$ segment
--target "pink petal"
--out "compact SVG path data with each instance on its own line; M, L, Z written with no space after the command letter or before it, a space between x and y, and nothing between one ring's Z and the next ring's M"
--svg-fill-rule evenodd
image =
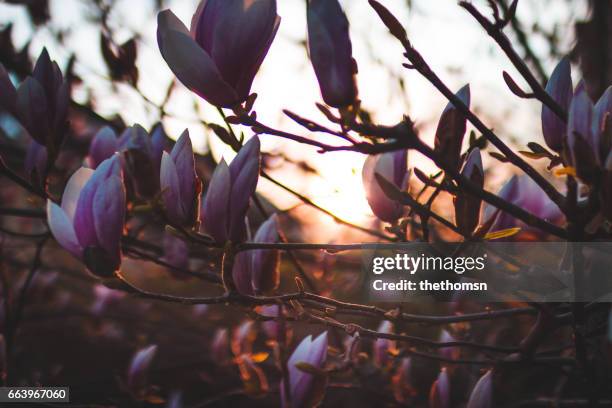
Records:
M74 256L80 259L82 256L82 248L79 243L71 221L66 213L61 207L49 200L47 201L47 218L51 232L60 245Z
M185 86L215 106L226 106L234 104L237 100L236 93L222 78L216 66L210 57L190 36L187 29L169 9L158 13L158 29L157 34L159 47L163 57L172 71Z
M70 220L73 222L80 193L83 188L92 176L94 172L92 169L82 167L75 172L70 178L67 183L62 198L61 207L66 213Z

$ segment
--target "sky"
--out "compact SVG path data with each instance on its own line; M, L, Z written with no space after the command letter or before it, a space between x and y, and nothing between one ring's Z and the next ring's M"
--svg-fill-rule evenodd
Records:
M405 0L381 0L405 25L412 43L451 89L458 89L466 83L470 84L474 110L506 140L542 142L539 120L540 108L539 103L519 99L512 95L502 80L502 71L506 70L521 84L518 74L489 37L454 0L412 0L409 8ZM341 0L350 22L354 56L359 66L358 85L363 107L372 113L378 124L394 124L406 113L415 121L424 140L431 141L437 120L446 103L443 97L416 72L404 69L401 47L389 34L365 0ZM110 115L119 112L127 124L141 123L147 128L158 120L157 111L129 86L121 84L111 85L99 49L99 27L89 20L95 10L84 0L51 0L52 24L34 33L30 50L34 57L44 45L62 67L72 51L77 57L76 72L83 78L85 86L73 95L78 101L93 94L99 114ZM278 13L282 19L278 34L251 89L259 95L255 106L260 122L308 136L306 132L283 115L283 108L324 123L324 118L314 105L321 100L316 80L305 49L306 21L304 0L278 0ZM267 135L261 135L264 151L281 152L294 160L306 160L319 171L320 176L304 176L290 163L275 172L277 178L308 196L320 205L353 222L371 222L372 215L365 199L361 182L361 168L366 157L355 153L318 154L313 148ZM118 0L109 20L119 44L137 33L141 36L138 61L140 70L139 91L152 101L160 103L173 76L160 54L155 41L156 21L152 2L148 0ZM233 158L232 152L208 133L200 124L201 120L221 122L217 111L179 85L168 107L171 114L163 123L172 138L178 137L184 128L188 128L196 149L203 152L210 146L215 157ZM567 2L563 0L521 0L516 14L526 28L536 24L545 28L561 22L560 49L570 51L573 41L573 22L587 17L586 0ZM23 8L0 3L0 25L14 22L14 42L23 45L32 35L32 27ZM258 189L282 209L297 204L296 200L263 180ZM164 3L187 25L197 4L196 0L173 0ZM530 41L536 53L541 56L549 73L557 62L549 59L547 43L535 35ZM492 190L509 175L507 169L495 172L487 183ZM426 171L434 171L432 165L422 158L412 155L409 164ZM58 30L66 33L64 46L54 43L51 33ZM473 1L484 14L490 15L485 1ZM503 167L492 159L485 158L485 166ZM405 83L404 89L398 86L400 79Z

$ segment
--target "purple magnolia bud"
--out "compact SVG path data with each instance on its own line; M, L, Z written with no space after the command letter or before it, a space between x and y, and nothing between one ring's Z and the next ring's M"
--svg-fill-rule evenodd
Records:
M374 343L373 348L373 352L374 362L380 367L384 367L391 361L391 357L389 352L395 349L396 341L384 338L378 338ZM393 333L393 324L388 321L382 321L378 328L378 332L382 333L389 334Z
M571 76L571 68L569 59L564 56L555 68L546 86L545 90L551 97L564 111L568 111L572 97L573 86ZM541 118L542 130L545 141L548 147L557 152L561 152L566 132L566 123L544 104L542 106Z
M7 111L13 113L15 108L16 98L17 97L15 88L12 82L8 73L2 64L0 64L0 111Z
M241 324L233 330L233 333L231 343L231 349L235 356L238 356L251 353L254 341L256 340L257 334L254 328L254 322L250 320L246 320Z
M46 148L33 140L30 144L27 151L24 165L24 169L31 183L44 188L48 157Z
M429 399L429 408L451 408L450 401L450 381L447 372L443 367L436 381L432 385L430 392Z
M463 234L470 236L478 225L481 205L481 199L471 194L459 192L454 201L456 225ZM480 149L474 148L469 154L462 170L461 174L478 186L482 188L484 185L484 173Z
M188 131L185 131L176 143L170 154L164 152L162 156L160 174L160 184L165 212L169 222L178 226L192 226L198 221L199 215L199 184L195 170L195 161L191 142Z
M612 148L612 86L609 86L594 106L592 122L592 133L597 155L598 163L604 163L608 154Z
M165 231L163 239L164 261L176 268L184 270L188 268L189 260L189 248L185 240L178 237L171 233Z
M479 379L474 388L470 396L469 400L467 404L467 408L489 408L493 407L493 385L492 370L489 370Z
M94 295L94 302L91 308L92 313L98 316L102 314L109 305L124 298L127 293L112 289L111 289L101 284L96 284L93 289Z
M222 364L230 360L230 356L229 339L228 330L225 328L220 328L216 330L210 347L211 353L211 358L219 364Z
M119 150L119 141L116 134L113 129L108 126L105 126L98 131L91 142L89 150L89 155L87 159L87 165L91 168L96 169L101 162L113 156L113 154Z
M403 357L401 360L392 379L393 390L395 399L399 402L406 402L411 397L418 394L418 392L413 383L415 379L413 363L411 357Z
M435 135L435 150L438 155L444 159L449 166L455 169L459 169L462 143L466 130L466 118L450 101L445 108L439 120ZM468 84L461 88L455 95L469 108L470 106L470 89Z
M499 197L513 204L522 208L536 216L555 224L560 224L564 218L563 214L559 208L533 180L527 176L523 175L521 176L513 176L500 190L498 194ZM496 217L489 231L497 231L517 227L521 228L521 233L514 236L514 239L525 238L544 238L542 231L529 226L518 220L512 216L502 211L498 211L496 207L487 204L484 213L484 220L489 221L491 217Z
M235 256L232 268L232 279L238 293L245 295L254 295L251 278L252 274L252 259L250 251L241 251Z
M291 405L294 408L304 408L316 405L312 403L316 398L317 379L315 375L301 370L297 367L298 363L305 363L317 369L322 369L326 361L328 341L326 331L313 340L311 335L304 338L294 351L287 362L287 366L289 378L289 386ZM283 408L286 408L286 403L284 382L287 379L283 378L280 386L281 394L281 404Z
M230 240L237 243L245 240L247 235L245 219L251 197L255 192L259 175L260 159L260 144L259 139L256 135L244 145L229 166L222 160L217 166L211 178L203 205L203 227L218 242L224 242Z
M368 156L364 164L362 171L362 178L367 200L373 213L380 219L386 222L395 223L403 214L403 206L399 203L389 198L382 189L375 175L378 174L395 185L399 189L404 190L408 184L407 150L400 150L398 151Z
M280 24L280 18L276 13L276 0L203 0L192 18L190 31L169 9L158 13L157 39L161 54L172 71L185 86L215 106L230 107L247 100L253 80L271 45Z
M357 70L357 65L352 56L352 46L349 34L349 23L338 1L334 0L309 0L307 13L308 35L308 45L310 58L318 80L322 96L326 104L337 108L352 105L357 97L357 87L355 77Z
M184 406L183 402L182 393L178 391L174 391L176 392L172 392L165 406L165 408L183 408Z
M279 265L280 255L278 250L266 249L258 249L239 252L235 259L232 271L232 277L238 292L247 295L268 293L278 287L280 278L279 269ZM277 215L272 215L269 219L262 224L255 235L253 242L258 243L274 243L278 242L279 238L277 222Z
M448 346L450 347L442 347L438 349L440 356L447 359L454 360L458 359L460 356L460 347ZM442 330L440 334L439 341L441 343L450 343L456 341L455 337L450 334L447 330Z
M268 320L261 323L261 326L265 334L269 339L273 341L277 341L279 336L280 324L277 320ZM262 316L276 318L280 317L280 313L281 307L276 304L274 305L268 305L262 306L259 312Z
M270 292L278 287L280 279L279 268L280 254L278 250L262 249L251 251L252 262L251 265L251 283L255 294L262 294ZM253 242L258 243L277 243L279 239L277 216L273 215L262 224L255 235Z
M158 174L160 167L161 163L161 159L164 151L168 150L168 141L169 139L163 127L160 123L153 128L151 135L151 148L150 155L157 172Z
M594 165L596 147L600 144L593 139L592 127L593 111L593 103L589 97L583 82L581 82L576 89L569 111L567 126L567 143L569 150L571 163L576 167L577 173L585 173L586 168Z
M130 391L136 395L139 396L143 394L148 384L148 376L151 364L157 352L157 345L151 345L137 351L132 358L127 373L127 385Z
M119 268L121 261L121 253L120 242L124 224L126 200L121 168L120 158L117 154L106 160L94 171L83 167L73 174L66 185L60 207L48 199L47 208L47 217L51 232L60 245L86 264L90 271L99 276L110 276Z
M31 136L40 144L52 149L54 156L62 142L67 124L66 117L70 98L69 91L69 85L63 78L57 63L51 61L45 48L43 49L36 63L31 77L26 78L19 87L16 94L16 115L18 119Z
M139 125L135 125L126 129L123 134L119 142L121 149L125 151L126 169L135 192L138 196L149 199L153 198L160 190L160 171L161 161L165 146L165 135L158 131L151 138L146 130Z

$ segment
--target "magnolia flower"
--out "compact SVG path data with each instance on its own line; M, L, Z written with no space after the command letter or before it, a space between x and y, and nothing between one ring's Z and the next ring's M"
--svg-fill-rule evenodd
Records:
M493 384L492 371L490 370L479 379L474 388L470 396L469 400L467 404L467 408L489 408L493 407Z
M281 333L281 329L282 323L276 320L268 320L262 322L261 325L263 331L269 340L278 341ZM265 305L260 308L259 313L263 316L267 317L278 318L281 314L282 310L281 306L277 304L271 305ZM288 340L288 337L290 337L290 331L287 327L284 331L285 340Z
M308 35L308 46L311 61L317 77L323 98L326 104L335 107L344 107L354 103L357 96L357 88L355 77L357 66L352 56L352 46L349 34L349 23L340 5L337 0L309 0L307 13Z
M243 354L248 354L252 352L253 344L257 337L257 333L254 328L254 322L251 320L246 320L238 326L233 330L231 342L231 349L235 356L239 356Z
M126 178L137 195L146 198L153 198L159 191L159 177L162 155L166 148L167 137L161 125L155 127L150 137L146 130L139 125L135 125L125 129L119 138L111 127L105 126L98 131L91 142L86 162L88 166L95 169L102 161L110 157L116 152L122 152L125 162Z
M28 147L24 164L24 168L25 172L32 184L39 186L44 189L44 180L47 167L48 159L47 149L44 146L33 140Z
M244 251L237 254L232 271L232 277L238 291L243 294L249 295L266 293L278 287L280 278L279 269L279 254L278 250L264 249ZM277 222L277 216L273 215L261 225L252 241L258 243L274 243L278 242L279 238Z
M158 13L157 41L161 54L177 78L189 89L212 104L221 107L231 107L244 101L249 95L253 80L271 45L280 24L280 18L276 13L276 0L202 0L193 16L190 31L169 9Z
M144 391L148 382L148 375L151 364L157 352L157 345L151 345L137 351L132 358L127 373L127 385L130 391L131 391L136 395L141 395Z
M111 157L115 152L119 151L120 141L112 128L108 126L104 126L97 132L91 142L89 149L89 154L86 160L87 165L91 168L95 169L105 160Z
M235 242L243 242L247 236L245 217L250 201L250 197L254 194L259 176L260 158L260 144L259 139L256 135L244 145L229 166L223 159L217 166L211 178L203 204L203 227L218 242L224 242L228 240Z
M200 185L195 170L195 161L190 137L187 129L178 140L169 155L165 150L162 154L160 173L160 185L165 212L169 222L178 226L191 226L197 222L199 215L199 195Z
M155 128L150 136L145 129L138 125L136 125L125 130L121 137L120 146L124 150L124 154L126 165L126 170L130 177L131 182L136 194L141 197L152 199L160 190L160 171L162 156L166 149L167 136L160 125Z
M460 356L460 347L449 346L447 347L442 347L438 349L438 353L439 353L441 357L452 360L457 360ZM456 341L455 337L450 334L447 330L442 330L440 334L439 341L441 343L451 343Z
M407 164L407 150L400 150L398 151L368 156L364 164L362 171L362 179L365 190L367 200L373 213L380 219L386 222L393 223L397 221L403 214L403 206L399 203L389 198L382 189L375 175L378 174L395 185L398 189L403 190L407 187L409 174Z
M384 367L390 362L391 358L389 352L395 348L396 342L385 338L378 338L374 343L373 348L373 352L374 362L380 367ZM377 331L380 333L390 334L393 333L393 324L388 321L383 321L379 326Z
M545 90L551 97L564 111L568 111L572 98L573 88L571 76L571 68L569 59L565 56L555 68L546 86ZM548 147L557 152L561 152L566 132L566 125L563 119L562 119L545 104L543 104L541 114L541 122L544 139Z
M429 399L429 408L451 408L450 401L450 381L447 373L445 369L442 369L436 381L432 385L430 392Z
M64 79L56 62L51 60L47 52L44 48L35 65L32 76L26 78L17 89L15 103L15 113L20 122L34 140L51 150L51 154L54 158L63 140L67 124L66 118L69 101L69 85ZM9 99L12 93L9 87ZM6 82L2 87L7 87Z
M466 129L466 117L449 101L439 120L435 135L435 142L434 146L436 152L451 168L458 169L460 165L461 148ZM468 84L461 88L455 95L469 108L470 106L470 89Z
M411 357L403 357L401 360L392 379L393 390L395 399L399 402L405 402L411 396L415 395L417 392L413 384L414 377Z
M112 289L102 284L96 284L93 289L94 302L91 308L92 313L97 316L101 315L109 305L124 298L127 293Z
M576 174L585 182L590 184L596 181L600 170L605 166L605 162L612 146L612 120L610 116L612 112L612 87L607 89L594 106L586 91L585 85L582 81L576 88L569 110L567 133L567 143L568 151L565 157L576 170Z
M216 330L210 347L211 355L212 359L219 364L229 361L230 357L229 339L228 330L225 328L220 328Z
M120 267L121 259L120 242L124 224L126 200L119 155L116 155L104 161L95 171L87 168L81 168L71 176L67 184L62 197L61 207L49 200L47 204L47 217L50 229L57 242L73 255L84 262L91 272L100 276L109 276Z
M311 335L304 338L294 351L288 360L287 365L289 380L289 386L291 405L294 408L303 408L315 406L318 398L317 391L318 379L315 374L305 372L297 367L298 363L305 363L316 369L322 369L326 361L328 341L326 331L313 340ZM284 383L287 379L283 378L280 386L282 407L286 408L285 388Z
M583 182L590 183L594 181L597 170L597 166L596 145L599 145L593 138L591 122L592 122L593 105L583 86L580 86L573 98L570 108L568 124L567 146L569 150L567 158L576 171L576 174Z
M481 199L473 195L462 192L458 192L454 201L456 225L463 234L470 236L478 225L481 205ZM469 154L462 170L461 174L478 186L482 188L484 185L484 173L481 156L480 149L474 147Z
M501 198L514 204L522 208L536 216L552 223L558 224L562 222L564 218L563 214L559 208L533 180L527 176L513 176L500 190L497 195ZM531 235L538 238L542 238L542 232L525 224L521 221L491 205L487 205L485 209L483 219L488 221L492 217L496 217L490 229L492 231L502 230L517 227L521 228L521 233L514 238L524 237L525 238Z

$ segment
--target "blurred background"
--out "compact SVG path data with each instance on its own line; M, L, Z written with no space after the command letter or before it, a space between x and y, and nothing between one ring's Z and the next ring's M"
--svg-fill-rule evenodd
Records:
M230 344L244 341L257 352L273 353L258 323L240 326L252 311L218 306L185 306L146 301L113 292L88 275L79 263L54 247L43 252L40 273L33 279L23 320L9 361L13 384L71 385L74 399L85 406L156 406L174 403L180 399L192 406L277 406L277 374L271 357L260 365L269 377L272 392L254 400L243 392L244 379L233 360ZM194 0L6 0L0 3L0 60L17 84L30 72L32 62L45 46L72 82L71 135L76 148L84 149L105 120L122 127L138 123L148 129L160 122L173 140L187 127L200 155L199 172L209 176L213 163L234 153L215 136L208 124L223 123L217 110L175 82L156 45L156 13L168 7L187 24L198 3ZM532 140L542 143L539 102L516 98L502 80L502 70L519 79L514 68L483 30L454 0L383 0L384 4L403 22L414 45L452 90L470 83L473 110L510 145L521 146ZM363 109L379 124L395 124L407 113L415 121L423 139L430 142L446 101L420 74L403 68L402 50L364 0L341 1L349 19L354 55L359 67L358 86ZM255 106L260 122L300 134L306 132L283 114L283 108L321 122L324 118L314 103L322 101L306 48L306 2L302 0L279 0L280 30L251 90L259 95ZM341 152L321 155L312 147L265 135L261 136L269 174L343 220L380 229L366 202L360 177L364 155ZM610 1L520 0L515 20L504 30L542 84L561 57L568 54L578 66L577 41L587 44L600 27L592 9L607 3L607 37L610 32ZM284 211L284 230L298 242L359 242L373 239L345 227L266 180L260 180L258 191L271 207ZM359 256L298 254L321 293L349 299L359 285ZM368 406L375 401L401 406L396 396L379 387L379 381L389 380L394 373L368 365L351 387L338 386L326 396L326 406ZM198 279L178 279L161 266L142 259L126 259L123 267L135 282L145 288L189 295L217 294ZM24 283L36 249L26 238L4 232L2 236L3 279L16 295ZM126 396L126 371L135 352L153 343L159 347L149 374L147 398L137 402ZM18 167L29 139L16 122L6 115L0 117L4 157ZM529 327L526 321L498 322L487 339L500 344L514 344ZM495 191L511 174L512 168L484 155L488 189ZM440 367L420 362L418 394L426 401L427 391ZM2 229L40 231L41 225L37 219L2 219ZM40 204L14 194L3 181L1 197L3 204ZM432 314L448 312L447 306L407 305L407 310ZM541 378L547 372L536 369L523 374L525 383L537 378L543 388L554 388ZM427 160L411 154L409 164L429 173L435 170ZM321 328L295 325L295 340ZM468 378L478 378L479 367L465 366L464 371L467 389ZM482 322L453 329L479 334ZM439 329L417 327L417 334L436 337ZM473 1L485 14L489 13L488 1ZM331 342L339 350L345 339L338 333ZM68 175L81 164L70 163L65 170ZM536 392L525 388L525 398ZM4 301L12 294L3 289ZM333 144L323 136L309 135ZM243 128L246 138L252 131Z

